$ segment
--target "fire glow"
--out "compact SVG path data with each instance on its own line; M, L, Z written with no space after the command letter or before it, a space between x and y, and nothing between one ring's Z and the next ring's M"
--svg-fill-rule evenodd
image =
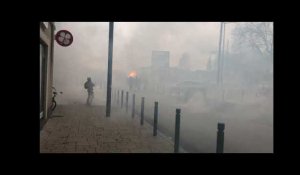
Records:
M128 77L135 78L137 77L137 72L135 71L130 71L128 75Z

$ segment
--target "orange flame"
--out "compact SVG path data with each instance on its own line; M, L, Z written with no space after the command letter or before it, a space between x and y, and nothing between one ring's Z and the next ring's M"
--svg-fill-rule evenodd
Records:
M134 71L130 71L128 74L128 77L135 78L137 77L137 72L133 70Z

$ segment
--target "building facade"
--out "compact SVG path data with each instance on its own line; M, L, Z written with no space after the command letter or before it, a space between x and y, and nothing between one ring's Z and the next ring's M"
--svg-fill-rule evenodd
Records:
M153 68L169 68L170 66L170 64L169 51L152 51L152 56L151 63Z
M39 106L40 118L41 120L45 120L50 116L51 110L50 110L52 102L52 97L53 75L53 64L54 40L54 36L55 26L54 22L40 22L40 61L39 59L40 65L39 82L40 90L39 94L40 98L40 108Z

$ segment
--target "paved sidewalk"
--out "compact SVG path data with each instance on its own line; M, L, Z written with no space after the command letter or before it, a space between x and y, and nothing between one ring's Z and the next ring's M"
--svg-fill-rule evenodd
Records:
M58 106L52 118L50 118L43 129L40 133L40 153L173 153L173 143L167 138L159 134L155 138L153 135L153 129L146 121L141 127L138 115L133 119L132 119L129 111L127 115L125 110L112 108L111 117L105 117L105 106L94 106L90 107L83 105L61 105L63 106Z

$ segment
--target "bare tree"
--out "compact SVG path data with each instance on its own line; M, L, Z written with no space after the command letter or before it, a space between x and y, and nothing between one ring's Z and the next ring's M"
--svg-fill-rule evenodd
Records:
M273 23L271 22L248 22L246 23L242 23L237 25L233 32L234 38L235 36L235 41L237 45L247 45L254 49L264 57L272 57L273 53Z

